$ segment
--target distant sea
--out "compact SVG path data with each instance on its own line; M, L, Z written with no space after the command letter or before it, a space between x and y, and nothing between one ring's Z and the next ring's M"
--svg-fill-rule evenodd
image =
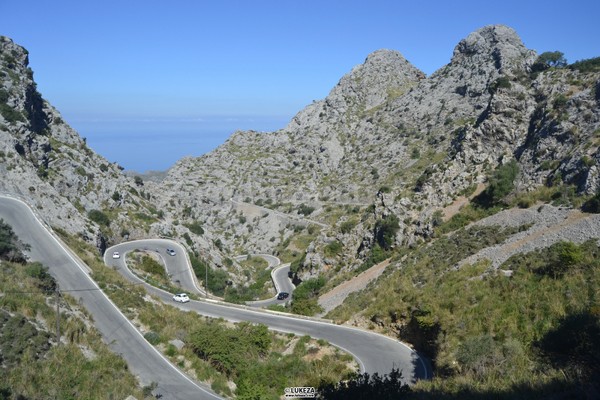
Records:
M237 130L251 130L269 132L284 128L292 117L262 117L218 117L169 119L152 118L144 119L115 119L75 120L67 122L82 136L86 138L88 146L111 162L116 162L127 170L131 170L142 173L149 171L165 171L184 156L200 156L216 148L225 142L229 136Z

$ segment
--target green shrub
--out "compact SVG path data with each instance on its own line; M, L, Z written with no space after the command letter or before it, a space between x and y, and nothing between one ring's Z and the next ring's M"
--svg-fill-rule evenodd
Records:
M110 222L109 218L106 214L99 210L93 209L88 212L88 218L93 221L97 223L99 225L105 226L109 226Z
M305 204L301 204L298 209L298 213L303 215L306 216L307 216L313 213L315 209L314 207L308 206Z
M145 271L151 274L157 275L161 277L166 278L166 273L165 268L161 264L151 257L147 255L143 255L142 260L141 258L140 268Z
M343 248L343 245L338 241L332 241L325 246L324 250L324 254L328 257L334 257L338 255L342 252Z
M498 78L489 86L489 92L492 94L496 93L498 89L510 89L511 87L511 83L510 79L506 76L502 76Z
M26 120L25 119L22 113L18 111L4 103L0 103L0 113L4 118L7 122L12 123L19 122L23 122Z
M298 285L294 292L291 308L292 312L302 315L313 315L323 310L318 303L317 299L320 293L320 291L325 285L325 278L321 276L317 278L312 278L302 282Z
M0 259L14 262L25 263L26 258L23 252L29 249L29 245L23 244L15 233L10 225L0 218Z
M355 220L346 220L348 221L344 221L340 226L340 232L346 234L351 232L357 224Z
M385 250L389 250L393 246L395 242L395 237L399 229L399 221L397 216L393 214L390 214L377 221L375 227L375 237L377 242L381 248Z
M593 197L585 202L582 206L582 211L590 213L600 213L600 192Z
M418 147L413 147L411 151L411 156L410 154L411 159L419 159L421 156L420 151Z
M511 161L498 167L490 179L488 187L479 195L474 200L475 203L483 207L489 208L498 204L514 189L514 182L519 172L519 166L515 160L511 160Z
M202 235L204 234L204 230L200 222L196 221L193 222L188 224L184 224L191 232L197 235Z
M191 333L189 344L195 353L201 358L206 360L219 371L230 377L235 377L251 366L250 361L257 358L264 357L269 351L271 344L271 337L266 325L255 325L245 322L240 323L234 328L229 328L218 322L211 322Z
M150 344L155 345L159 344L161 342L161 338L159 334L155 332L151 331L144 334L144 337Z
M574 62L573 64L569 65L569 68L573 70L577 70L583 73L596 72L600 72L600 57L594 57L596 58L586 59Z
M208 275L208 290L212 293L218 296L223 296L225 292L229 278L226 272L221 269L217 269L215 270L208 267L206 263L198 258L192 253L188 253L195 274L198 279L204 283L207 273Z

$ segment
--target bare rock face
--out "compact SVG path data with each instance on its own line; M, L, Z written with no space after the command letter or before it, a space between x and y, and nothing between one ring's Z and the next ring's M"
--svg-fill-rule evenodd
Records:
M144 234L146 228L131 221L126 215L128 211L135 209L139 212L140 199L132 179L124 176L117 165L109 162L91 150L84 139L65 123L58 111L45 101L37 90L32 70L28 67L28 52L6 37L0 37L0 146L3 150L0 154L0 192L26 200L47 223L73 234L81 235L93 244L97 235L102 239L98 242L121 240L119 232L126 230ZM100 227L97 221L88 220L88 212L94 210L101 211L107 214L113 214L117 217Z
M539 168L544 161L561 160L558 169L568 183L577 181L580 189L590 193L598 189L598 174L596 166L583 167L581 157L597 160L597 147L591 146L595 153L576 144L576 138L589 141L598 125L598 103L594 98L594 87L599 77L579 76L578 71L558 70L536 76L530 70L538 54L526 47L513 29L499 24L478 29L457 44L449 64L427 77L395 51L385 50L376 51L342 78L325 99L314 102L298 113L283 130L271 133L237 132L221 147L202 157L184 160L171 170L164 183L184 188L204 222L230 246L238 244L262 251L280 249L299 227L289 216L324 222L305 251L306 277L337 264L351 268L368 256L375 241L374 223L390 214L398 216L399 224L396 240L398 244L410 244L431 234L433 213L451 202L468 187L482 182L497 165L516 158L522 168L520 184L525 191L544 183L560 172ZM558 122L552 109L554 97L563 95L569 98L563 108L567 119ZM333 257L326 254L332 242L342 243L345 251ZM587 81L582 89L568 89L568 82ZM232 198L245 204L245 208L227 208ZM302 205L314 208L308 216L300 213ZM165 207L173 200L167 196L162 200ZM200 192L206 201L192 200ZM564 134L578 129L586 133ZM249 212L253 206L263 208Z
M579 193L591 194L599 190L600 72L582 72L574 68L553 68L540 72L530 70L538 55L526 47L513 29L495 24L473 32L457 44L449 63L427 77L394 50L378 50L340 79L325 99L314 102L296 114L285 128L274 132L236 131L221 147L201 157L182 159L171 168L161 182L141 182L123 174L117 166L96 155L37 92L27 62L27 52L6 38L1 39L0 145L6 149L0 156L1 190L30 198L53 224L93 239L99 229L108 242L160 234L185 239L191 250L204 254L216 265L239 253L275 253L296 259L297 277L304 279L318 273L354 269L372 256L381 237L381 221L396 221L390 246L411 245L432 235L438 213L469 188L485 182L497 166L515 159L520 168L517 185L522 192L557 183L575 185ZM108 225L87 218L91 210L99 210L111 217Z

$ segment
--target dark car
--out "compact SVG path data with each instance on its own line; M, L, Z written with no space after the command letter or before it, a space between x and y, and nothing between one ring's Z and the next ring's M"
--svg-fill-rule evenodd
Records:
M289 297L289 293L285 292L280 292L279 294L278 292L277 299L279 300L283 300L288 298Z

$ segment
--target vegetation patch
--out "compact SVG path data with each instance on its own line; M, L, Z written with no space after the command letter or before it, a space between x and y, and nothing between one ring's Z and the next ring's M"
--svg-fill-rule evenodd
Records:
M317 278L312 278L302 282L296 288L293 295L293 300L291 304L291 312L302 315L313 315L322 311L322 307L318 303L318 297L322 288L325 286L325 278L321 276Z
M418 382L407 398L483 398L491 396L498 398L542 398L557 393L571 393L573 398L581 396L585 387L599 378L598 369L592 366L599 357L592 343L599 341L600 249L595 240L579 245L565 241L531 253L513 256L497 270L491 270L486 261L456 269L456 263L483 248L502 242L520 228L473 227L469 229L462 228L450 235L439 238L414 250L403 249L403 261L399 270L387 273L372 289L350 296L345 304L330 312L326 317L345 320L356 314L381 324L432 358L435 369L435 379ZM498 272L503 270L511 271L509 275Z
M319 357L308 357L311 348L317 349L329 346L325 343L306 338L303 345L293 344L300 342L295 336L275 334L263 326L244 323L235 325L202 317L197 314L182 311L174 307L146 299L147 294L141 287L128 283L116 271L105 267L94 249L81 241L65 234L64 239L93 270L94 278L117 305L129 317L140 322L145 335L175 363L185 369L190 369L200 381L211 382L212 389L226 396L234 395L227 381L234 381L236 388L235 395L239 398L278 399L286 386L317 386L321 381L333 383L344 379L354 372L351 356L332 348ZM179 350L167 344L175 338L186 344ZM204 264L191 254L191 258L200 272Z
M99 392L108 398L125 398L131 395L140 399L145 398L136 378L130 373L124 360L110 350L85 316L87 311L81 309L77 301L66 293L61 293L60 308L61 346L56 346L54 330L48 331L46 327L54 327L56 322L55 307L55 289L57 285L45 266L39 263L27 264L2 261L0 265L0 348L0 399L36 399L57 398L64 399L97 398ZM13 233L8 240L12 243L21 243ZM1 227L0 232L6 233L6 225ZM57 370L61 375L61 379L56 379Z

